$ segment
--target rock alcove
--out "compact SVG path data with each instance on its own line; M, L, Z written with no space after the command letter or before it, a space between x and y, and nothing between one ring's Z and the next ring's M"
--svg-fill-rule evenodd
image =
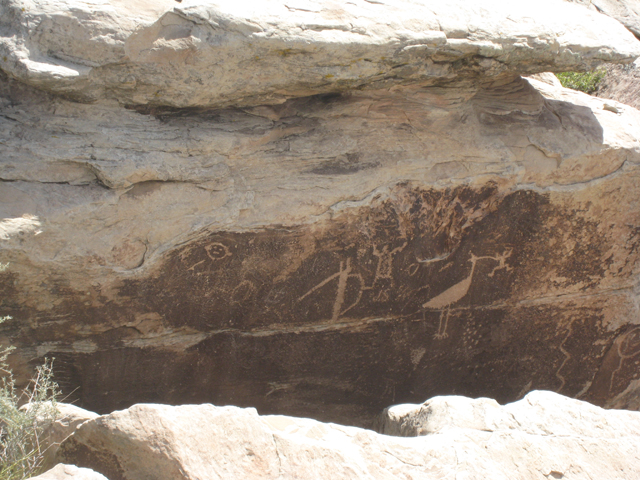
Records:
M399 8L357 1L358 12L340 11L369 24L350 30L336 28L336 6L322 3L317 11L300 10L276 26L261 9L250 23L230 6L157 4L134 14L116 3L105 2L103 23L80 22L74 27L89 39L84 51L69 43L56 6L45 3L24 11L8 0L1 7L6 55L0 84L1 261L10 265L0 276L2 311L14 318L2 326L3 338L19 347L11 361L22 380L46 355L55 357L56 377L68 399L101 414L142 402L255 406L262 414L279 413L366 427L384 407L449 394L513 401L536 389L550 390L608 407L638 408L640 337L637 285L640 232L639 112L631 108L521 76L550 70L585 69L605 61L625 63L640 55L638 41L617 21L574 4L547 2L571 14L571 29L544 23L545 14L526 6L517 30L492 29L473 9L488 9L482 1L456 13L444 7L425 13L417 26ZM37 21L40 37L17 27ZM501 6L490 15L516 15ZM35 57L36 45L49 56Z

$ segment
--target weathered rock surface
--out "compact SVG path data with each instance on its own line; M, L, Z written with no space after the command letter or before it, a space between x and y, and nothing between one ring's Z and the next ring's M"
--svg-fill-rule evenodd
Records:
M63 443L58 457L100 471L111 480L166 479L252 479L256 478L353 479L411 478L416 479L514 479L611 479L634 478L640 475L640 412L609 411L549 392L532 392L520 401L501 408L494 400L457 397L437 397L422 406L413 405L414 419L423 429L420 437L402 438L383 435L366 430L286 416L258 416L255 410L207 405L187 405L178 407L142 404L89 421ZM390 408L389 413L402 409L406 421L408 406ZM425 408L430 412L425 416L420 413Z
M565 0L574 3L578 3L586 6L594 10L616 19L624 25L637 36L640 37L640 2L637 0Z
M588 69L603 61L627 63L640 54L639 45L619 22L576 5L554 0L540 0L534 4L484 0L459 0L455 2L435 2L400 0L343 2L296 0L241 1L216 3L188 0L178 5L172 0L127 2L121 1L1 0L0 5L0 68L10 75L34 86L85 101L113 98L125 104L168 105L179 107L256 105L282 102L288 98L360 88L381 89L400 84L440 84L457 79L508 72L523 73Z
M234 110L158 116L27 98L6 106L2 129L4 163L2 191L5 236L2 261L12 264L3 277L5 311L15 316L7 331L25 361L54 354L60 384L86 407L104 412L140 401L230 403L361 424L390 403L453 392L513 401L531 388L548 388L610 406L637 407L637 277L639 112L621 105L619 115L605 109L603 100L537 83L514 79L502 84L454 89L405 90L297 100L263 112ZM429 302L466 278L472 281L458 297L435 306Z
M41 446L44 451L44 457L42 465L42 469L50 469L56 465L55 458L58 448L62 441L70 435L83 423L88 420L96 418L97 414L70 404L62 403L57 403L56 406L58 413L54 422L45 430L40 438ZM60 472L65 469L59 468ZM69 472L70 476L73 473Z
M635 108L640 108L640 73L638 61L629 65L621 66L608 66L606 69L606 75L600 84L596 94L598 97L615 100Z
M18 8L4 0L1 28L18 28L26 17L42 35L7 34L3 43L12 59L0 80L0 262L11 264L0 276L2 314L14 317L2 325L1 340L19 347L11 361L21 379L46 355L56 356L56 376L63 390L82 406L102 413L144 402L231 404L256 407L261 413L286 413L366 426L388 404L420 401L438 394L461 394L514 401L533 389L548 389L610 407L640 408L640 337L638 287L640 231L640 111L514 75L608 59L622 61L636 55L638 41L615 21L575 5L557 4L574 12L570 28L552 16L546 31L539 12L522 21L530 6L505 10L505 1L481 19L483 4L468 2L459 32L441 4L415 24L412 31L428 30L421 22L439 21L448 40L436 49L488 40L503 47L497 58L472 47L460 63L421 52L418 65L452 68L436 85L397 68L387 84L365 73L361 83L317 84L303 75L316 75L306 62L319 57L289 52L270 60L258 87L252 77L256 65L232 63L223 52L258 34L233 18L192 21L208 7L186 1L167 14L162 3L119 17L86 12L76 4L38 2ZM77 38L104 25L104 33L86 37L86 49L101 64L73 77L29 71L29 56L59 51L67 31ZM212 63L214 35L191 58L193 70L181 60L155 61L191 34L179 27L158 27L170 21L207 31L216 20L221 43L232 30L236 42L222 45L220 65ZM336 44L324 40L326 22L295 31L290 41L314 40L305 47L342 65ZM154 43L143 65L119 55L133 37ZM229 91L211 86L222 67L248 78ZM326 13L324 3L320 11L291 13L265 42L277 41L280 29ZM387 50L396 17L416 13L391 10L388 30L366 48ZM102 100L94 104L75 103L20 83L16 78L48 90ZM330 31L358 50L347 16ZM185 96L172 86L206 67L212 76L185 86ZM124 67L150 74L135 85L113 73ZM159 77L168 83L156 102L148 97ZM96 3L94 11L123 11L123 3ZM395 8L365 1L357 9ZM109 28L117 24L126 31L118 41ZM530 34L513 43L511 28ZM147 104L125 109L111 100ZM110 45L114 55L97 55ZM332 76L347 78L340 66ZM245 105L286 100L278 105ZM211 108L235 101L233 108Z
M604 440L630 438L640 435L640 413L623 410L606 410L578 400L568 398L549 391L534 391L527 394L522 400L502 406L492 399L484 398L472 399L460 396L447 396L435 397L419 405L412 404L396 405L385 409L378 419L376 430L383 434L410 437L443 433L457 429L470 429L487 432L517 430L533 435L572 438L587 437L598 438Z
M32 477L32 480L110 480L102 475L90 469L77 467L73 465L58 464L58 465L44 473L35 477Z

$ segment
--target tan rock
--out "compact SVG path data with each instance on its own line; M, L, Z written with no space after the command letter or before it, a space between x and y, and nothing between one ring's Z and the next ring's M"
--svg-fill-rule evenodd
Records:
M392 0L381 2L356 1L344 4L328 1L278 0L222 2L218 4L193 0L178 4L168 0L142 3L138 10L121 1L93 0L89 3L72 0L23 1L3 0L0 4L0 68L13 77L46 90L87 101L115 99L124 104L169 105L179 107L278 104L289 98L361 88L379 89L401 84L432 85L482 75L590 69L603 61L628 63L640 54L640 44L617 21L587 9L558 0L541 0L533 4L486 0L443 2Z
M565 0L574 3L578 3L616 19L624 25L637 36L640 36L640 2L637 0Z
M550 72L545 72L536 74L526 77L540 82L546 83L554 87L558 88L562 87L562 86L556 75Z
M605 410L549 392L532 392L524 400L502 407L486 399L475 400L459 397L435 397L423 406L414 406L415 422L425 427L426 436L402 438L378 434L371 431L300 418L280 416L258 416L254 410L232 407L139 405L89 421L63 443L59 453L60 458L93 468L112 479L211 479L296 478L315 479L334 478L365 479L384 478L445 479L528 478L608 479L633 478L640 473L640 413ZM387 415L387 427L391 426L397 415ZM432 413L426 417L419 412L426 408ZM407 418L407 406L399 416ZM399 409L391 407L389 414Z
M592 437L607 440L640 435L640 413L622 410L606 410L578 400L568 398L549 391L532 391L521 400L502 406L494 400L486 398L472 399L460 396L449 396L435 397L420 405L405 404L389 407L381 414L376 424L376 430L383 434L409 437L445 433L453 429L470 429L490 432L516 430L532 435L564 437Z
M58 464L53 468L42 474L32 478L35 480L108 480L106 477L90 469L77 467L73 465Z
M54 459L59 446L61 442L74 432L81 424L88 420L98 418L97 414L70 404L61 403L57 403L56 406L58 413L54 422L44 431L41 439L44 450L44 457L42 467L45 469L49 469L56 465ZM64 466L70 469L73 470L73 466Z

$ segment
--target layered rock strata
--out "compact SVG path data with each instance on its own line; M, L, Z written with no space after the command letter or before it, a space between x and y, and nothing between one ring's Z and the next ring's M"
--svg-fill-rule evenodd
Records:
M257 407L261 413L286 413L368 426L378 411L392 403L421 401L437 394L461 394L513 401L533 389L548 389L610 407L638 408L640 345L638 290L640 113L631 107L521 78L518 74L589 66L598 61L629 61L640 53L640 44L620 23L579 6L553 1L542 5L574 12L570 24L546 23L528 7L488 9L494 3L460 2L459 8L415 4L426 11L415 24L401 15L404 2L360 3L363 34L340 6L277 4L294 13L278 26L266 12L240 21L233 11L188 1L174 8L160 4L131 13L118 2L97 2L91 16L71 1L30 5L3 0L0 30L8 62L0 83L0 262L10 264L0 275L2 310L14 318L2 326L3 339L20 347L11 361L21 379L45 356L54 356L59 385L82 405L102 413L140 402L232 404ZM67 76L56 69L89 62L99 62ZM246 60L251 44L270 54L265 59ZM440 39L433 46L415 32L437 31ZM68 41L68 32L87 40L85 50ZM137 42L150 44L135 55L126 49ZM357 54L376 61L349 64ZM373 21L373 9L389 21Z
M296 0L239 1L216 4L200 0L189 0L177 6L173 0L126 2L114 0L66 1L1 0L0 5L0 69L30 85L85 101L113 99L126 104L184 107L256 105L282 102L287 98L363 88L379 89L401 84L439 84L456 79L503 73L532 73L590 68L601 61L627 62L638 55L638 47L630 40L631 34L615 20L558 0L542 0L534 4L511 5L497 0L439 2L402 0L345 2Z

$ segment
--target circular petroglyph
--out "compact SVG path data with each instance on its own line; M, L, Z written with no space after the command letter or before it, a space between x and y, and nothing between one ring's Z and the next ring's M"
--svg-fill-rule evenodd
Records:
M210 258L215 261L220 260L232 255L228 247L221 243L217 242L211 244L204 247L209 257Z
M618 351L621 358L629 358L634 356L640 353L640 327L636 327L625 333L622 337L619 344Z

